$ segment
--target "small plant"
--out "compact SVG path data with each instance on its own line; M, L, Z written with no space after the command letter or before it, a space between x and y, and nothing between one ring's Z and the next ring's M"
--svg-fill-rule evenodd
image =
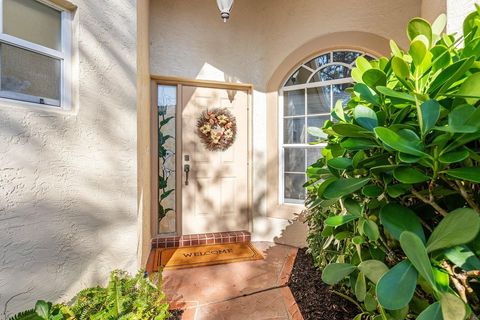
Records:
M75 319L74 315L68 306L60 304L52 305L52 303L41 300L36 302L35 309L33 309L21 312L10 319L11 320L66 320Z
M411 46L404 52L391 40L392 57L369 61L360 56L352 73L355 83L347 107L338 101L331 116L336 120L326 122L322 130L309 128L310 133L327 142L322 158L306 170L309 180L305 186L308 192L309 249L317 265L323 268L322 280L328 284L338 285L347 293L355 297L361 312L355 319L389 319L451 320L474 319L480 312L480 149L480 6L465 19L463 37L443 34L447 18L442 14L432 25L420 18L412 19L406 27ZM464 48L457 46L463 40Z
M160 274L153 274L154 281L152 282L142 271L138 272L136 276L130 277L126 272L117 270L111 273L109 282L106 288L101 287L87 288L78 293L74 303L71 307L62 304L56 305L43 301L38 301L34 310L23 311L9 320L120 320L164 320L170 317L169 306L161 289L161 278Z

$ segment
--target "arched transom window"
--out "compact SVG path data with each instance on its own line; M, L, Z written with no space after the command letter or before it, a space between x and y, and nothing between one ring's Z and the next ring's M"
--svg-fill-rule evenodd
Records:
M339 50L323 54L302 64L289 78L280 92L281 101L280 112L281 117L280 122L281 134L280 147L281 202L290 203L303 203L305 196L303 185L306 180L305 172L307 167L318 159L321 155L321 150L324 144L311 145L310 143L317 139L307 133L307 127L322 127L324 122L330 118L330 113L337 100L342 99L345 105L351 95L345 90L352 86L351 70L354 66L356 58L363 55L368 61L375 58L362 52L347 50Z

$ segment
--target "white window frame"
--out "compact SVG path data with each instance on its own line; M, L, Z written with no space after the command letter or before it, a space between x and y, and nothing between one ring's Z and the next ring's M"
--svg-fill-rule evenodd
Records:
M4 43L10 45L59 60L61 64L60 81L60 101L55 100L43 97L29 95L20 93L8 92L2 92L3 97L0 97L0 102L7 104L13 103L27 106L32 106L36 107L69 110L72 108L72 62L72 13L66 9L46 0L33 0L57 10L61 13L61 50L57 50L50 48L7 34L3 32L3 14L4 0L0 0L0 43ZM44 99L45 103L40 103L39 99Z
M326 143L311 145L307 143L297 144L284 144L284 120L288 118L305 118L306 140L308 138L307 125L308 118L312 116L321 116L330 115L330 113L308 114L308 97L306 89L339 84L347 84L355 82L352 77L315 82L309 82L317 72L331 65L342 65L351 69L355 67L355 61L350 64L333 61L333 52L351 51L360 53L360 56L366 56L374 58L374 56L364 51L352 49L339 49L337 50L327 51L319 54L315 57L306 60L296 67L293 73L288 76L278 93L278 123L279 133L278 138L279 170L278 175L279 181L278 200L280 204L304 205L304 200L296 199L291 199L285 198L285 183L284 179L285 169L285 148L316 149L321 149L326 146ZM296 116L284 116L284 93L290 91L296 90L305 90L305 114ZM292 85L285 86L291 77L301 66L312 72L305 84ZM329 62L321 66L315 70L305 65L307 62L329 53L330 57ZM331 103L330 107L333 108L335 103L333 100L333 89L330 93L331 97ZM307 168L307 156L305 156L305 165ZM295 172L286 172L289 173L297 173Z

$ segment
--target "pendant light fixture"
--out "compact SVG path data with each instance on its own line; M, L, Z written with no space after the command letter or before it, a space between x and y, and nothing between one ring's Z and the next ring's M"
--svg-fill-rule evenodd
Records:
M230 16L230 12L232 8L234 0L217 0L217 5L221 13L221 17L225 23Z

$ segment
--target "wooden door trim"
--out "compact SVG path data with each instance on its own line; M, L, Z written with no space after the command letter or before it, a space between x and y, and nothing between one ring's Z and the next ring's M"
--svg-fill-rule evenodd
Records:
M151 117L155 118L157 103L157 93L156 86L161 85L171 85L177 87L176 126L176 149L175 154L181 156L181 152L177 152L182 149L182 110L178 107L183 105L182 96L182 86L202 87L207 88L233 90L245 91L247 94L247 159L247 192L248 220L249 232L253 232L253 113L252 109L253 101L253 85L249 84L233 83L205 80L200 80L177 77L151 75L152 95L152 100ZM182 159L176 158L176 186L175 191L176 195L176 228L175 235L182 236L182 188L176 187L182 185L183 181L182 176ZM158 237L169 236L173 234L159 234L158 229L158 179L152 178L152 206L151 219L154 229L152 233ZM155 156L158 155L158 135L156 131L158 128L158 122L153 119L152 124L151 137L150 141L152 154L152 173L154 177L158 177L159 171L158 160L155 160Z
M253 89L253 85L249 84L237 83L232 83L216 81L208 80L201 80L178 77L151 75L152 80L165 85L181 85L198 87L202 87L220 89L224 89L239 90L248 91L249 95Z

